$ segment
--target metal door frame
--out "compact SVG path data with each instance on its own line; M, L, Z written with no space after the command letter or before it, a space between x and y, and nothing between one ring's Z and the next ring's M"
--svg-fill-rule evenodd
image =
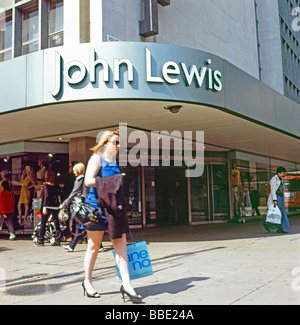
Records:
M197 221L193 222L192 219L191 195L191 190L190 177L187 181L188 199L188 203L189 223L190 225L194 225L213 222L228 222L225 220L215 220L214 205L214 192L212 187L213 185L213 174L212 170L213 166L218 165L223 165L228 167L228 159L221 159L216 161L215 160L207 161L205 163L206 174L207 190L208 193L207 198L207 203L208 207L206 217L207 215L207 220L203 221ZM228 202L229 206L228 211L228 216L230 220L230 197L228 194ZM228 193L230 193L229 188L229 175L227 175ZM221 215L227 215L225 213Z

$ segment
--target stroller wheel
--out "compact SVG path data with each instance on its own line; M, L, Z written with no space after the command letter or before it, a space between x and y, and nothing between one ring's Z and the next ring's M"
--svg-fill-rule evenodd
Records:
M55 236L53 234L51 235L49 240L51 244L54 244L55 242Z
M34 243L36 243L38 239L38 237L40 226L40 222L35 228L31 237L32 238Z

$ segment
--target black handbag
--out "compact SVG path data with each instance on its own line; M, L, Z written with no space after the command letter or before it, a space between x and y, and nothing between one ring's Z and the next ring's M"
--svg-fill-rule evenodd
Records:
M71 212L75 219L76 220L83 225L88 229L92 226L101 222L106 224L106 221L99 210L93 206L88 203L84 202L84 198L80 197L73 198L73 202L70 207Z
M61 223L66 223L69 218L69 215L67 209L62 209L59 211L58 218Z

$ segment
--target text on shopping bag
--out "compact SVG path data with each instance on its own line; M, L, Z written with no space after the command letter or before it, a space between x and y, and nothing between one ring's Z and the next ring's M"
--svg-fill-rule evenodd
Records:
M127 250L128 262L129 263L131 263L133 269L135 270L138 268L140 269L149 267L151 264L151 262L149 256L148 251L143 249L144 250L139 251L135 251L130 253L129 254Z
M127 246L128 266L129 266L130 276L133 277L138 277L153 274L150 257L148 252L147 245L146 241L140 241L142 242L135 243Z
M269 207L267 214L266 219L265 221L270 223L277 224L281 224L281 212L278 206L274 206L273 205Z
M150 256L149 255L146 241L142 241L133 244L127 245L127 250L128 264L130 276L131 279L152 275L153 273ZM116 268L118 279L121 280L120 274L117 266L116 264ZM113 254L115 255L115 253L113 250Z

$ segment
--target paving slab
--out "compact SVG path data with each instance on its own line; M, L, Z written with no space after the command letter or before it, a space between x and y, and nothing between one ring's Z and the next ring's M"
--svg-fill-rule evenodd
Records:
M143 278L131 280L137 292L143 296L143 306L150 306L243 305L300 305L300 216L290 217L291 231L287 234L266 233L261 220L242 223L210 224L209 225L153 228L132 230L136 241L147 240L154 274ZM116 277L111 242L104 240L105 251L99 253L93 274L94 286L101 294L101 299L91 299L83 296L81 284L84 276L83 265L86 244L79 244L73 253L67 252L61 247L52 247L49 243L42 247L36 247L28 236L19 236L18 241L10 241L4 236L0 236L0 305L87 305L124 306L119 290L121 286ZM126 306L130 306L132 302L125 302Z

